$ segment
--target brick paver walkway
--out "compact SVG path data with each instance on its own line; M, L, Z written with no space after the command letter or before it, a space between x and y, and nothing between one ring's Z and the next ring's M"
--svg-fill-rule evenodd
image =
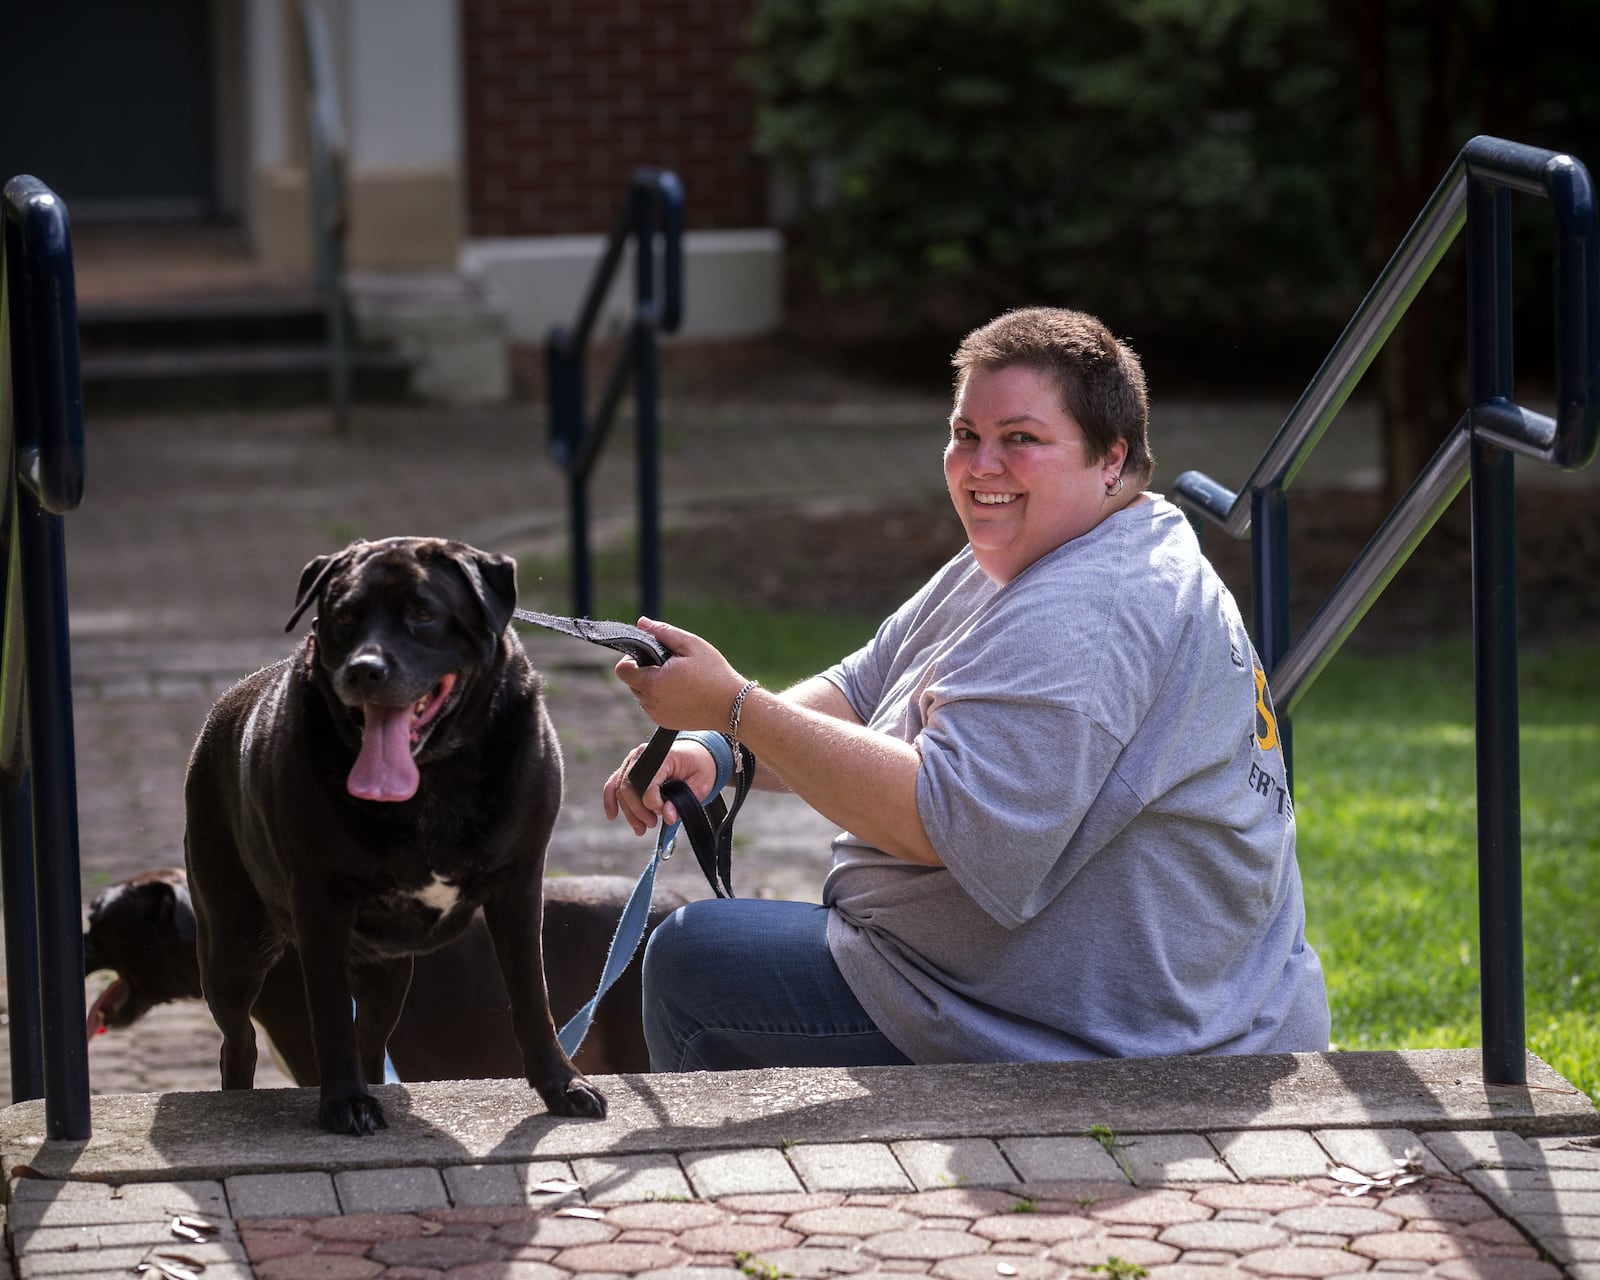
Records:
M1242 1280L1246 1277L1335 1277L1396 1273L1452 1280L1594 1280L1600 1272L1600 1143L1593 1138L1519 1139L1508 1134L1341 1130L1162 1135L863 1143L524 1163L243 1175L219 1181L126 1185L17 1180L9 1223L21 1276L101 1275L146 1266L215 1280L436 1280L563 1280L567 1277L638 1276L691 1280L898 1274L963 1279L1150 1275L1158 1280ZM1396 1150L1411 1153L1416 1181L1361 1190L1328 1174L1340 1166L1382 1175ZM1532 1240L1507 1214L1549 1227Z

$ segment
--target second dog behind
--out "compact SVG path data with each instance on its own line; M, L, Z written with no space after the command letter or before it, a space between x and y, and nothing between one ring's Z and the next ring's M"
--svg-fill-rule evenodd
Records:
M460 939L416 958L411 988L389 1044L389 1055L402 1081L514 1078L522 1074L522 1058L511 1029L508 997L486 928L478 915ZM183 868L160 869L110 886L92 901L84 941L86 973L109 969L117 975L90 1010L90 1031L129 1028L159 1003L201 997L193 911ZM634 882L622 876L577 876L549 878L544 888L544 949L552 1015L563 1023L595 993L611 938ZM286 1072L302 1087L318 1084L301 968L292 947L268 973L253 1011ZM634 962L599 1003L594 1023L573 1062L587 1074L647 1073L649 1062L642 1029L639 966ZM658 887L648 920L650 929L687 899Z

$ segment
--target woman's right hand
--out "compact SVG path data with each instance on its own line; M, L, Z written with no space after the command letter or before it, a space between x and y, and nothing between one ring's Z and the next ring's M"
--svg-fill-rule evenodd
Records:
M673 824L681 819L674 805L663 800L660 788L665 781L682 780L701 800L707 800L716 781L716 763L708 749L693 740L680 740L673 745L661 767L640 796L628 781L628 774L646 745L642 743L628 752L619 768L608 778L601 793L606 818L613 820L619 816L626 818L635 835L643 835L661 819Z

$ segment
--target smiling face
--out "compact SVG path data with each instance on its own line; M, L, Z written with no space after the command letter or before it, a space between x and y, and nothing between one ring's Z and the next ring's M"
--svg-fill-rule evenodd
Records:
M1104 458L1094 459L1077 423L1063 405L1060 391L1051 377L1027 365L1010 365L997 369L973 368L960 384L951 417L951 437L944 456L947 488L981 569L1003 586L1048 552L1089 531L1108 515L1138 498L1137 486L1129 483L1118 497L1107 496L1107 488L1120 473L1128 449L1124 441L1115 442Z

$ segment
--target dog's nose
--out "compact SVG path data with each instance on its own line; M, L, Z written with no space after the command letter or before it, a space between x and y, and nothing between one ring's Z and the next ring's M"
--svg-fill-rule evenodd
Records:
M386 680L388 672L388 664L381 653L370 651L353 654L346 664L348 678L353 682L362 683L373 686L381 684Z

